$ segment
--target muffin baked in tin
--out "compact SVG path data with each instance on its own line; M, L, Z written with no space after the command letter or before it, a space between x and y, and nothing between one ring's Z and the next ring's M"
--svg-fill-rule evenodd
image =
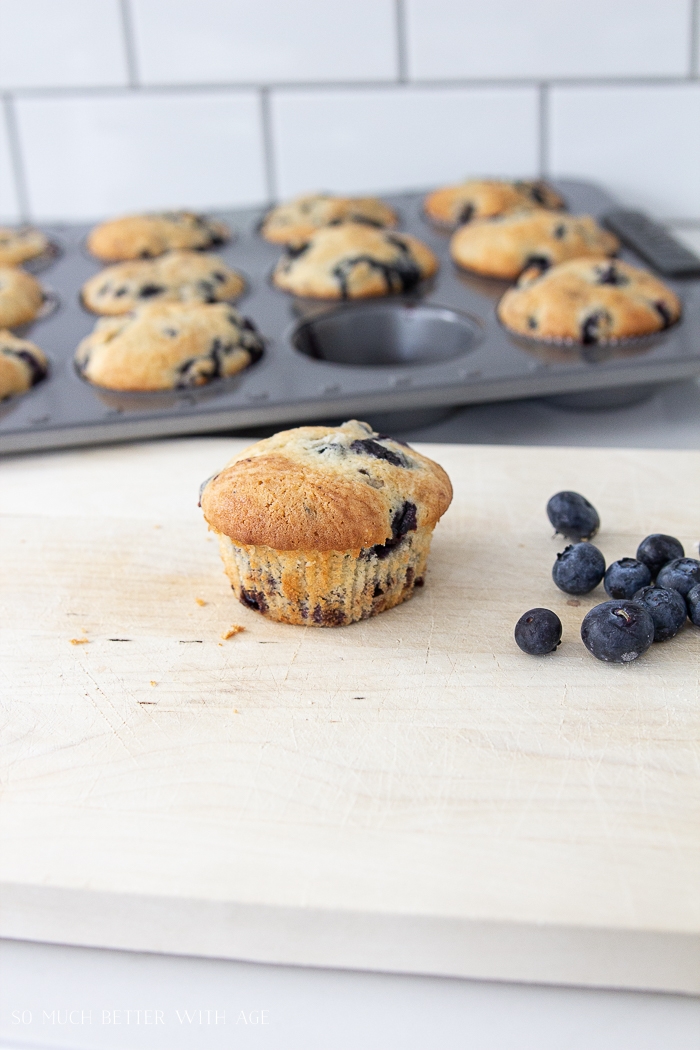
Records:
M583 258L568 261L543 272L537 266L527 270L515 286L504 294L497 308L498 317L506 328L519 335L541 340L590 345L644 336L661 331L677 321L681 315L681 304L675 293L651 273L627 263L601 256L595 259Z
M542 268L573 258L614 254L619 248L619 241L614 235L600 227L590 215L575 216L537 209L479 221L463 226L454 233L450 242L450 254L457 265L478 275L502 279L516 279L528 266L538 265Z
M354 198L322 194L308 194L275 206L265 215L260 228L261 235L272 243L293 244L305 241L319 228L345 222L358 222L381 228L395 227L397 223L396 213L382 201L373 197Z
M438 270L438 259L428 247L412 235L380 229L357 223L344 223L320 229L302 245L289 246L274 270L273 282L277 287L301 297L325 299L345 299L374 297L410 291Z
M9 228L0 226L0 266L16 266L42 255L49 247L49 239L39 230L31 227Z
M180 250L168 252L153 260L139 260L115 264L101 271L83 285L81 296L83 304L92 312L105 315L119 315L130 312L146 302L158 301L201 302L232 301L240 297L246 287L242 277L217 256L193 251Z
M129 315L99 320L92 333L79 344L75 356L76 367L84 378L97 386L116 391L150 391L184 389L201 386L214 380L233 376L260 358L263 352L263 341L254 325L229 304L179 303L162 302L145 306Z
M6 330L0 330L0 401L9 397L25 393L45 377L48 369L47 358L41 349L32 342L18 337Z
M538 208L557 210L565 208L563 198L543 180L526 181L478 180L468 180L463 183L441 188L430 193L424 199L424 210L427 216L438 225L452 227L475 220L507 214L515 210Z
M34 277L19 268L8 266L0 266L0 328L14 328L32 322L38 315L45 301L45 295L41 285Z
M201 504L206 521L218 537L225 569L239 602L273 619L286 623L313 626L340 626L378 614L410 598L416 586L422 586L433 528L449 505L453 494L448 476L440 466L407 446L375 432L368 424L352 420L338 427L312 426L283 431L244 450L203 486Z
M173 249L206 249L225 243L231 236L229 229L223 222L186 211L130 215L104 222L93 228L88 235L86 245L91 254L105 262L113 262L156 257Z

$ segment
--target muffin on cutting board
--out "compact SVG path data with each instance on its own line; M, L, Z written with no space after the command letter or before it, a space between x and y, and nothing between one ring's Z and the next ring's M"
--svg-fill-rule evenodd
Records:
M681 304L677 295L660 280L647 271L624 262L600 256L594 259L584 258L571 260L543 272L536 266L524 272L515 288L507 290L497 306L497 315L505 327L518 334L537 339L592 344L648 335L665 329L681 317Z
M619 241L613 234L604 229L589 215L576 216L559 214L543 209L537 209L474 222L459 228L453 235L450 242L450 253L455 263L462 268L482 276L511 280L517 278L528 266L537 265L543 269L568 259L587 256L613 255L619 248Z
M525 181L492 180L469 180L462 183L441 188L428 194L424 201L424 210L427 216L438 225L452 227L479 219L503 215L516 210L539 208L558 210L565 208L563 198L543 180Z
M75 354L76 369L87 381L103 388L119 391L149 391L183 389L200 386L217 379L232 376L259 359L263 352L263 340L254 325L228 304L162 302L145 306L129 315L100 319L91 333L79 345Z
M130 312L147 302L159 301L200 302L233 301L243 293L245 285L243 278L220 258L211 254L185 250L174 250L152 260L139 260L115 264L102 270L83 285L81 296L84 306L95 313L106 315L118 315Z
M87 247L90 253L105 262L113 262L156 257L173 249L192 249L201 250L224 244L230 237L230 231L223 222L186 211L130 215L102 223L92 229L87 238Z
M372 616L411 598L415 586L423 586L432 530L451 502L452 488L446 472L437 464L405 445L375 432L368 424L352 420L338 427L310 426L283 431L242 451L202 487L201 504L206 521L217 536L226 573L239 602L273 619L292 624L315 626L340 626Z
M432 251L416 238L408 234L379 229L356 222L321 228L303 244L289 246L274 270L273 281L276 286L297 296L324 299L345 299L374 297L410 291L437 271L438 261Z
M394 210L375 197L354 198L321 194L309 194L279 204L268 211L259 229L264 238L272 243L291 244L307 240L317 229L343 222L357 222L377 227L395 227L398 221Z
M8 397L25 393L44 378L47 374L48 362L42 350L32 342L18 337L6 330L0 330L0 401Z

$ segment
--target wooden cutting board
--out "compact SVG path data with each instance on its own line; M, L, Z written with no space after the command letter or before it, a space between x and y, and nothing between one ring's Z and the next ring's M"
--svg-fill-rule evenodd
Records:
M700 452L433 446L421 448L445 466L455 485L455 502L436 531L425 588L409 603L371 621L336 630L278 626L236 604L196 504L199 482L217 470L242 443L224 439L191 439L3 460L0 464L3 736L0 824L1 935L19 938L287 963L700 992L700 631L691 627L628 667L599 664L582 648L578 628L587 609L606 597L601 589L575 604L553 586L549 570L562 541L553 537L543 509L550 494L565 487L585 492L602 514L599 544L608 560L634 554L638 540L653 530L678 535L691 555L700 534ZM511 634L519 614L541 604L555 609L564 623L564 642L556 653L538 660L518 652ZM232 623L246 630L223 640Z

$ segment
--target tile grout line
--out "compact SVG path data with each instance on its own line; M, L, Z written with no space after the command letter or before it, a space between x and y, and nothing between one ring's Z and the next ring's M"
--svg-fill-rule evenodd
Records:
M394 0L394 16L396 40L396 51L398 82L404 84L408 82L407 30L405 4L405 0Z
M439 80L415 79L408 81L385 80L349 81L283 81L264 84L251 81L220 81L204 82L137 84L139 94L172 94L183 93L274 91L286 92L303 91L354 91L395 90L403 88L422 88L428 90L502 88L539 88L543 82L534 78L459 78ZM663 77L624 77L548 78L548 87L616 87L675 86L689 83L688 75ZM118 96L133 93L133 87L118 85L26 87L9 88L15 98L41 98Z
M700 0L691 0L690 15L690 51L689 74L692 79L697 79L700 73L698 66L698 53L700 50Z
M137 54L132 14L129 0L119 0L119 4L122 27L122 33L126 59L129 88L135 88L139 86L139 79Z
M272 205L278 198L274 143L270 106L270 93L269 88L263 86L260 90L261 127L262 131L264 165L266 186L268 201Z
M550 143L549 126L549 84L544 82L539 85L538 104L539 128L538 157L540 177L545 178L549 176L549 147Z
M30 214L29 199L25 175L19 132L13 98L11 94L3 93L2 100L6 131L9 145L10 159L14 185L21 222L29 222Z

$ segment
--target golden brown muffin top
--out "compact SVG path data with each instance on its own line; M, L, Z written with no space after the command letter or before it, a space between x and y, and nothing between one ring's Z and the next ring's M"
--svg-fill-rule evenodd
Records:
M289 246L275 268L273 279L275 285L298 296L328 299L369 298L409 291L437 271L438 261L433 252L418 239L406 233L380 229L357 223L345 223L321 228L303 245Z
M108 389L126 391L147 391L181 389L198 386L235 374L258 359L263 351L262 339L252 323L231 306L224 303L183 303L161 302L144 306L130 315L99 319L92 332L79 345L75 354L75 363L80 374L91 383Z
M0 227L0 265L18 265L42 254L47 248L49 244L48 238L39 230L31 227L12 228Z
M216 255L190 250L173 250L153 259L117 263L102 270L87 281L82 288L82 300L84 305L95 313L114 316L127 313L150 302L201 302L232 301L241 295L245 287L244 279Z
M34 320L40 311L45 300L44 292L40 283L32 276L19 268L0 266L0 327L12 328L26 324Z
M0 330L0 400L13 395L24 393L46 376L48 366L47 360L41 349L32 342L18 337L7 330Z
M453 235L450 242L450 252L453 259L459 266L479 274L504 279L516 279L530 264L538 264L543 268L572 258L612 254L619 249L619 241L613 234L604 229L589 215L563 215L540 208L477 221L459 228Z
M433 527L451 503L452 489L448 476L440 466L409 447L373 431L369 425L352 419L339 427L309 426L283 431L244 450L203 486L201 503L208 525L242 545L268 546L276 550L357 551L390 541L398 515L411 516L411 528Z
M394 210L375 197L352 198L325 194L308 194L277 205L267 213L259 230L264 238L272 243L287 244L298 243L307 239L319 228L344 222L362 222L377 227L394 227L398 222Z
M230 231L224 223L188 211L178 211L152 214L129 215L102 223L91 230L87 239L87 249L95 256L105 262L116 262L142 258L152 258L174 249L204 249L224 243L230 236Z
M662 330L679 319L682 305L675 293L651 273L621 261L602 257L574 259L542 272L534 267L523 273L516 287L508 290L499 302L497 313L503 324L514 332L536 339L547 339L590 344L642 336Z
M452 226L528 208L543 208L557 210L564 209L564 201L556 191L542 180L512 182L493 180L469 180L463 183L438 189L427 195L424 202L424 209L429 218L441 225Z

